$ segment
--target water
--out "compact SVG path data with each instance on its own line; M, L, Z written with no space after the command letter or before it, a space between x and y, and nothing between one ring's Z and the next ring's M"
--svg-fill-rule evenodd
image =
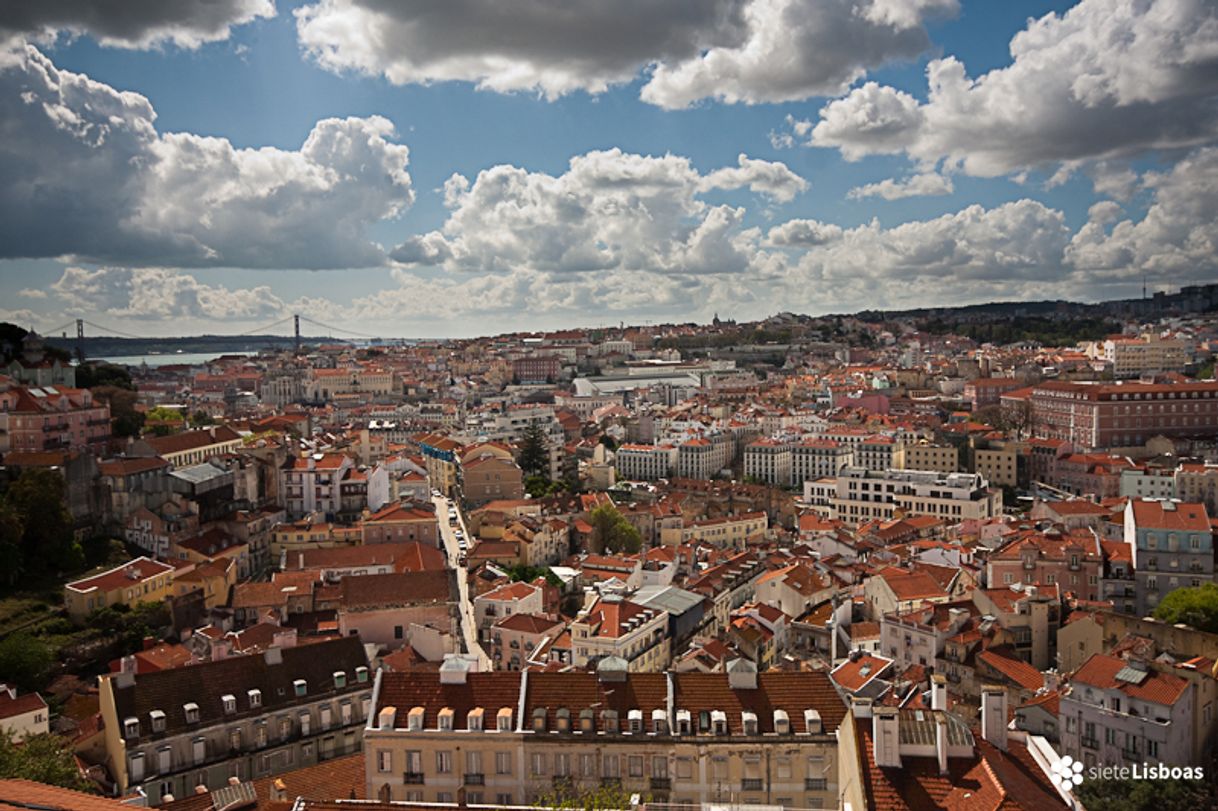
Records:
M249 351L228 351L226 352L194 353L178 353L114 356L102 356L95 359L121 365L138 366L145 363L150 367L178 364L194 365L207 363L222 355L255 356L257 352Z

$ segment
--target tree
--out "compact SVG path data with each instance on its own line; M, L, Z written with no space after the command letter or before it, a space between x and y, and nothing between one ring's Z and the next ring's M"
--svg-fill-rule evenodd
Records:
M519 581L529 583L533 582L539 577L544 577L549 584L560 588L563 581L548 567L532 567L521 564L517 564L507 569L507 573L511 581Z
M519 464L523 472L527 475L540 475L547 476L549 469L549 455L547 439L540 425L536 423L532 423L526 428L522 437L520 449Z
M592 550L597 553L612 552L624 552L628 553L639 552L643 543L639 532L612 504L607 503L594 508L589 514L589 523L593 530L591 542Z
M19 515L23 524L21 543L22 557L26 572L36 575L50 571L62 572L80 569L84 563L84 554L73 535L73 522L65 502L66 487L63 477L56 471L38 468L29 468L23 472L11 486L6 496L6 504Z
M646 803L649 798L641 797L636 801L632 794L619 786L604 785L593 788L585 789L577 789L572 786L565 789L552 790L541 795L534 804L538 808L569 809L576 811L626 811Z
M1184 623L1202 631L1213 633L1218 632L1218 584L1206 583L1198 587L1178 588L1169 592L1154 610L1154 618L1170 624Z
M112 423L112 433L119 437L138 437L145 421L145 416L136 409L137 395L135 391L116 385L99 385L92 389L96 399L107 404L110 408Z
M22 631L10 635L0 641L0 661L3 665L4 680L16 684L22 691L31 691L39 689L44 686L46 676L54 660L51 649L42 641L26 632Z
M212 425L215 421L208 413L202 410L197 410L190 416L190 423L191 427L196 428Z
M14 741L12 730L0 729L0 779L25 779L73 790L95 793L94 786L81 775L74 756L66 740L58 736L50 734L39 734L26 737L20 744Z
M567 483L562 481L553 482L545 475L529 475L524 480L524 488L527 494L534 498L541 498L562 492L568 488Z
M1189 811L1193 809L1212 808L1211 795L1204 782L1200 780L1168 779L1158 780L1086 780L1074 790L1075 795L1088 811Z
M0 502L0 560L4 561L4 585L14 586L24 572L24 556L22 546L22 541L24 534L24 522L21 515L7 503Z
M136 388L129 371L124 367L104 362L89 362L77 367L76 372L76 382L78 387L91 389L102 386L124 389L135 392Z

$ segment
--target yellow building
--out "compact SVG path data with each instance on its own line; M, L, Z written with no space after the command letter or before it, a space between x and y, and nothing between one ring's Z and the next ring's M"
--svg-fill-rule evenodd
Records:
M81 622L93 611L109 606L122 604L132 607L142 602L158 602L173 595L174 566L145 557L140 557L111 570L66 584L64 588L64 600L69 615L73 621Z
M544 798L609 786L650 797L650 802L763 804L810 808L840 808L838 747L835 733L847 718L846 707L823 672L758 673L750 661L732 660L726 673L627 673L622 660L605 659L596 672L508 672L468 673L458 660L448 660L438 672L378 672L374 695L378 696L364 738L367 797L381 800L502 805L533 804Z
M1018 450L1013 444L1009 444L1004 447L993 447L986 449L979 448L974 451L975 471L990 481L992 485L1016 487L1018 475Z
M230 589L236 583L238 567L234 559L220 558L201 563L175 574L173 590L174 596L183 596L195 590L202 590L205 608L210 609L227 604Z
M958 452L956 447L951 445L935 445L927 443L921 443L908 446L904 449L905 468L913 470L931 470L941 473L950 473L959 470Z
M314 549L353 546L362 544L362 528L358 526L347 526L324 522L316 522L307 519L299 521L277 524L272 531L271 544L271 560L278 561L284 552L290 553Z

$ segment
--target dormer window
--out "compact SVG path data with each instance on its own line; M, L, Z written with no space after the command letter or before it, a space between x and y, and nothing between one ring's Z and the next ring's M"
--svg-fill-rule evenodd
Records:
M166 727L166 717L164 712L158 709L150 711L149 715L152 729L153 732L164 732Z
M450 707L445 707L440 712L438 716L438 727L440 731L452 731L453 725L454 711Z
M335 671L333 674L334 687L337 689L343 689L346 685L346 673L343 671Z
M133 716L125 719L123 723L124 737L127 738L139 738L139 720Z
M715 710L711 712L711 725L713 734L719 736L727 734L727 721L726 714L720 710Z
M193 702L190 702L183 705L184 715L188 724L198 723L199 719L199 708L197 704Z
M248 690L247 695L250 708L257 708L261 706L262 702L261 690L255 688Z
M221 697L224 714L232 714L236 712L237 707L235 695L230 694L226 694Z
M774 720L774 730L776 734L785 735L790 734L790 722L788 714L785 710L774 710L773 722Z
M652 713L652 732L655 734L666 734L668 730L668 725L667 716L664 710L656 708Z
M357 683L366 683L369 678L369 669L364 666L358 666L356 670Z
M692 721L690 711L682 709L677 711L677 731L678 735L688 735L692 734Z
M570 710L566 708L557 709L556 718L557 731L564 733L570 732Z
M482 708L476 708L467 714L467 729L470 731L483 731L484 727L484 713Z
M424 719L425 711L423 707L416 706L409 711L407 719L408 720L407 727L408 731L422 731L424 724Z
M545 708L538 708L534 710L532 718L533 724L532 724L534 732L544 732L546 729L546 720L547 712Z
M628 712L628 728L630 733L635 734L641 734L643 731L643 720L641 710L633 709Z
M742 724L744 735L754 736L758 734L758 719L755 713L745 711L742 715Z
M590 708L586 708L580 711L580 732L586 734L593 734L595 731L595 723L594 712Z
M603 731L608 734L616 734L619 730L619 720L617 710L603 710L601 714L601 726Z
M301 678L293 681L294 692L296 697L304 697L307 693L307 682Z

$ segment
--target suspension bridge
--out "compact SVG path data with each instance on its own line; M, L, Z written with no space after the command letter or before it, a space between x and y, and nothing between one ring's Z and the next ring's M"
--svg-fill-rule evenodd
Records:
M372 335L323 323L307 315L296 313L257 327L235 333L210 333L205 337L236 338L269 335L275 335L274 331L291 324L294 350L299 353L302 344L301 323L324 330L327 337L338 337L368 340L380 340L382 336ZM113 337L137 340L156 340L164 336L141 335L99 324L84 318L76 318L43 333L47 336L68 339L70 329L75 328L75 349L78 360L83 362L85 354L86 326L90 331L88 338Z

